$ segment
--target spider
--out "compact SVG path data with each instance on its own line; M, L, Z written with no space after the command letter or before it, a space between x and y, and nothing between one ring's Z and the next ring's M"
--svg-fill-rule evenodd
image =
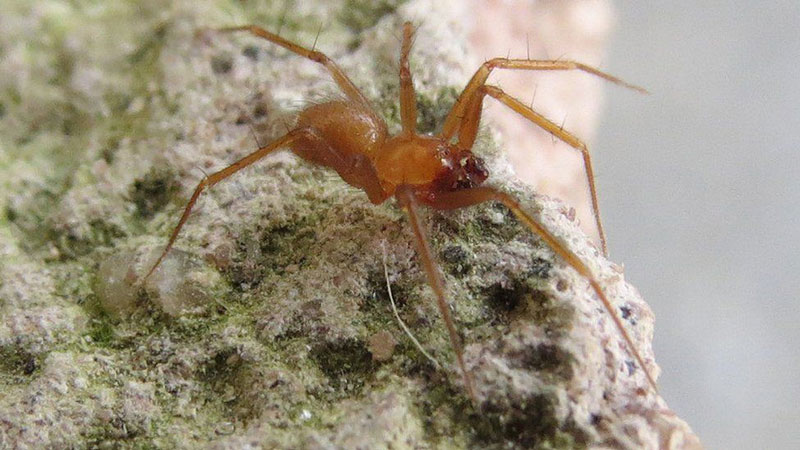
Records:
M416 97L409 65L409 55L415 30L409 21L403 27L400 61L400 111L402 130L396 135L389 135L387 124L377 113L363 94L331 59L321 52L303 47L255 25L227 27L214 30L223 33L245 31L322 65L330 74L346 98L312 105L299 113L295 127L282 136L221 170L206 176L197 185L163 251L143 279L147 279L159 266L172 247L199 196L203 191L278 150L287 147L305 161L333 169L345 182L364 191L372 204L381 204L393 196L406 212L414 234L417 248L429 284L433 291L469 396L476 401L475 389L463 357L463 347L449 310L445 284L433 254L420 218L419 209L423 205L439 210L453 210L492 201L503 203L531 232L537 235L564 261L586 279L608 313L636 361L643 369L650 385L657 391L655 380L597 280L585 263L531 215L510 195L495 188L481 185L489 175L481 159L472 153L481 117L483 101L489 95L582 153L596 223L600 234L603 253L606 254L606 241L599 215L593 172L587 147L583 142L542 115L505 93L498 87L487 84L487 78L494 69L539 70L579 70L640 92L647 91L588 65L572 61L495 58L483 63L471 78L447 116L440 133L436 135L423 135L416 132L417 113Z

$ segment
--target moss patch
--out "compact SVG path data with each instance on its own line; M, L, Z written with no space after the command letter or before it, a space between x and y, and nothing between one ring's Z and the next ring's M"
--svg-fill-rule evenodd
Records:
M572 378L573 374L573 365L575 358L568 352L561 347L551 344L541 344L531 348L527 348L521 351L516 354L512 354L510 360L516 362L519 368L540 372L545 375L553 376L560 381L566 381Z
M228 276L234 289L249 290L259 285L269 274L284 275L287 266L294 265L301 267L313 256L313 248L317 244L316 227L325 209L325 204L316 209L309 209L316 212L283 220L266 218L258 223L267 222L266 227L257 223L254 228L242 231L236 242L236 249L233 260L228 271ZM308 211L304 205L297 205L299 211Z
M340 392L349 395L359 393L373 372L375 367L371 354L364 342L352 339L346 339L317 346L312 350L311 355L323 372L328 378L331 385Z
M452 86L440 88L433 96L427 96L417 93L417 108L418 112L417 123L417 130L423 134L434 134L440 132L445 120L458 98L460 91Z
M558 304L541 291L532 290L526 298L525 308L519 317L523 320L530 320L539 326L543 327L548 337L557 338L564 334L570 326L574 315L574 310L566 305Z
M18 205L7 204L4 210L5 218L16 226L17 230L22 232L24 239L19 240L26 250L36 249L52 238L52 231L48 226L48 218L57 205L66 188L61 186L54 180L49 180L51 187L37 188L30 186L31 191L26 200Z
M381 18L394 12L398 6L407 0L346 0L338 16L340 21L354 32L354 38L347 44L350 50L357 48L362 42L360 33L369 28L373 27Z
M166 168L154 167L142 177L134 181L129 194L131 201L135 204L137 213L141 217L147 219L151 217L165 206L178 190L178 184L173 170Z
M473 258L475 257L462 245L454 243L444 247L439 253L440 260L448 271L455 276L463 276L469 273L473 269L474 263Z
M556 416L557 400L545 394L539 394L520 399L508 399L504 402L497 400L484 404L479 414L472 416L470 422L476 431L476 444L481 446L490 445L500 448L553 449L573 449L586 447L587 436L570 422L563 424L559 422Z
M86 255L98 247L103 246L110 246L115 239L126 236L126 232L115 224L101 220L94 220L89 223L89 231L84 235L79 235L70 230L63 231L54 229L49 230L48 236L51 236L51 241L59 249L62 260L75 258Z
M528 319L533 318L536 323L543 325L551 321L550 325L566 325L566 322L557 317L559 312L556 308L548 308L551 302L547 296L539 290L538 284L549 275L552 266L550 262L536 257L524 273L529 276L522 278L514 278L507 282L497 282L483 289L482 294L484 299L483 304L487 305L492 320L497 320L506 324L515 319Z
M366 279L366 290L368 294L364 301L365 311L380 311L381 314L393 314L391 308L389 293L387 288L385 275L382 267L369 272ZM398 277L391 285L392 293L398 311L402 311L406 305L415 301L416 297L413 293L413 286L409 286L409 281Z
M4 381L13 384L28 382L29 377L34 376L36 372L41 366L42 360L45 358L41 355L35 355L18 348L10 346L0 347L0 371L5 373Z
M530 294L530 291L524 283L518 280L514 280L511 286L507 287L502 283L497 283L485 289L484 294L486 297L485 305L486 303L492 311L494 316L507 324L512 313L513 313L526 303L526 296Z
M110 322L110 318L106 317L102 317L101 319L95 319L91 321L90 327L88 335L94 344L100 347L115 347L117 343L117 337L114 325Z

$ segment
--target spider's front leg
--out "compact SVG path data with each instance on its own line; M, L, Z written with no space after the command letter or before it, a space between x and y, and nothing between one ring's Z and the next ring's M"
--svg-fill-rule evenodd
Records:
M479 187L437 194L435 199L424 202L433 208L444 210L461 208L471 206L490 201L497 201L502 203L532 232L538 236L562 259L573 269L586 279L608 313L626 344L631 354L644 372L649 383L657 393L657 385L655 379L651 374L641 355L597 279L589 268L579 257L538 221L524 210L516 199L509 195L494 188L483 186Z
M581 71L598 77L610 82L641 93L649 93L646 89L630 83L589 65L574 61L562 60L542 60L495 58L485 62L479 67L462 92L445 121L442 131L442 137L449 140L458 130L459 124L464 116L467 108L479 93L479 89L486 84L489 76L495 68L502 69L538 71Z
M608 256L607 242L600 215L597 190L590 152L584 142L549 119L507 94L498 87L489 85L482 85L477 91L476 95L468 105L459 127L458 140L458 147L466 149L471 148L474 143L477 133L482 111L483 99L488 95L498 100L523 117L562 141L581 152L589 191L593 214L600 239L604 256Z
M419 216L417 199L412 189L407 186L399 186L396 192L397 201L406 209L416 240L417 248L431 288L436 296L438 308L447 328L450 340L462 374L467 391L474 404L478 404L477 398L472 380L464 362L462 345L449 310L446 294L445 284L432 252Z
M490 73L496 68L503 69L541 71L560 71L577 70L596 76L613 83L646 94L646 90L586 64L573 61L558 61L496 58L486 62L478 69L462 92L445 121L440 137L448 142L457 132L460 149L471 149L474 143L480 121L484 96L490 95L547 132L581 152L583 158L584 168L589 188L593 214L600 239L603 254L608 257L607 242L600 215L594 173L588 148L582 141L552 121L505 93L501 89L486 84Z
M403 134L410 135L415 134L417 118L416 96L413 84L413 80L409 65L409 57L414 31L411 22L405 22L403 29L403 37L401 49L400 66L400 108Z

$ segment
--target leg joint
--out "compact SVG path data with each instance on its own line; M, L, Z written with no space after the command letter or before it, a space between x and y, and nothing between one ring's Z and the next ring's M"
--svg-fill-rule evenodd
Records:
M327 66L330 60L326 55L321 52L317 51L310 51L308 54L308 58L315 62L320 63Z
M508 58L501 57L497 57L490 60L486 61L483 65L485 68L490 70L501 66L505 64L509 61Z

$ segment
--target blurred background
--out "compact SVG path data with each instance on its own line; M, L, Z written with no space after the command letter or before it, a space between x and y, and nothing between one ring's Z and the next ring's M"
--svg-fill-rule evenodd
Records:
M640 96L583 74L492 74L492 81L525 102L533 100L535 108L588 142L593 159L611 259L625 266L626 278L639 289L656 314L655 353L662 370L660 390L674 411L691 425L708 449L799 448L800 360L800 278L797 273L800 238L793 227L800 222L800 61L800 3L796 0L769 2L732 1L646 2L591 0L470 0L473 8L487 8L477 15L471 51L481 58L497 56L574 59L591 64L649 89L652 95ZM585 231L594 233L582 164L576 152L491 103L486 106L487 116L497 119L519 177L576 207Z
M673 409L690 424L709 449L798 448L800 440L800 381L800 330L800 283L797 256L800 250L798 201L800 196L800 62L800 1L754 2L737 0L726 2L615 2L616 24L603 68L645 85L653 93L645 97L608 92L593 143L602 205L612 260L625 263L627 278L637 287L656 313L655 353L662 370L661 391Z

